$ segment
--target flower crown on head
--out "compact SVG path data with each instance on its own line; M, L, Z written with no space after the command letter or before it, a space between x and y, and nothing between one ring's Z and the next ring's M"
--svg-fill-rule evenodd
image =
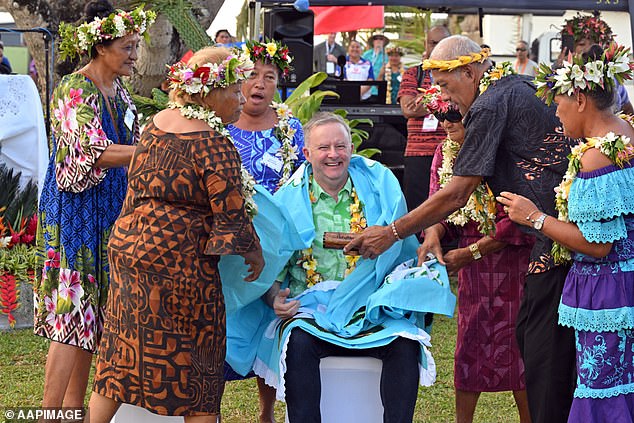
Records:
M583 15L577 12L577 15L566 21L561 31L562 34L573 35L575 42L585 38L589 38L592 42L600 44L604 48L612 42L613 38L613 34L609 25L604 21L600 19L599 14L587 15Z
M480 52L462 56L452 60L434 60L428 59L424 60L422 65L424 70L430 70L451 71L462 66L477 62L482 64L490 55L490 48L483 48Z
M214 63L208 63L201 65L194 65L191 67L182 61L167 67L169 68L168 77L170 88L175 89L179 89L191 95L201 93L202 97L210 92L212 88L223 88L248 78L253 70L254 65L250 58L236 50L225 58L220 64Z
M130 12L119 10L104 18L95 17L93 21L84 23L76 27L72 25L62 22L59 26L59 33L61 38L60 49L60 55L63 61L67 56L71 58L89 52L93 46L108 40L112 40L118 38L134 33L138 33L143 36L147 36L146 31L154 22L156 18L156 12L149 10L144 10L142 5Z
M536 95L550 105L556 95L572 95L577 92L594 90L598 87L604 89L615 86L615 81L621 83L625 80L631 79L634 75L634 63L630 62L628 55L630 50L613 42L598 60L588 60L585 64L582 56L569 54L568 60L563 62L563 67L553 70L549 65L541 63L535 79L537 88Z
M265 43L248 40L244 46L244 51L254 63L260 60L266 64L272 64L278 67L284 76L287 76L292 69L291 63L293 59L289 51L288 47L275 40L265 40Z

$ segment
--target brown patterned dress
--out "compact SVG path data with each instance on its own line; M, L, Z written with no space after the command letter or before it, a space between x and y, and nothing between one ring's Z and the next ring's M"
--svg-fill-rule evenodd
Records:
M144 132L130 165L128 190L121 214L114 226L108 248L111 270L111 279L104 331L97 363L94 391L118 402L133 404L163 415L198 415L219 413L223 388L223 365L225 353L225 311L217 265L220 255L244 253L255 249L256 234L245 209L241 194L240 159L233 145L225 138L213 132L196 132L177 134L163 132L150 123Z

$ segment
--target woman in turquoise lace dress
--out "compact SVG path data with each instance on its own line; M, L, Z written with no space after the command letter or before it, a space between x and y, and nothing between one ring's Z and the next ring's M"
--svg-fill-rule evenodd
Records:
M505 207L514 222L540 230L556 242L552 255L561 260L572 259L573 264L567 277L559 307L559 324L575 328L577 384L568 422L609 422L630 423L634 420L634 168L630 162L634 150L630 144L634 131L629 122L613 114L615 79L631 78L632 74L626 51L611 46L605 53L597 46L588 53L574 59L555 74L549 69L541 69L537 79L545 81L538 92L548 100L554 98L566 136L585 139L572 150L568 171L557 191L556 200L559 217L546 215L527 199L504 191L498 199Z
M52 103L53 146L39 205L37 243L39 256L35 287L35 334L51 340L47 358L43 407L82 407L93 354L97 351L101 335L108 287L109 269L106 248L111 228L120 212L127 187L127 166L132 156L139 133L136 110L130 95L118 77L131 75L137 56L136 51L140 38L140 27L149 25L144 13L115 11L106 1L90 2L86 7L87 22L99 23L104 33L97 32L94 40L85 45L76 43L76 32L91 24L85 24L62 36L62 50L75 49L75 54L89 54L92 60L76 73L64 76L54 92ZM105 20L124 23L118 27L102 25Z

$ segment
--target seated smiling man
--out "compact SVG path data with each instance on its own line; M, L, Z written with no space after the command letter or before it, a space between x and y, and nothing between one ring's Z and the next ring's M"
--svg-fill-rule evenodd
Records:
M423 329L425 311L452 315L455 299L449 290L445 272L435 266L410 269L404 267L385 278L396 265L415 256L416 240L412 237L402 241L395 231L396 245L375 260L368 260L324 247L324 232L353 233L362 231L369 222L391 222L406 212L405 201L395 176L379 163L353 155L350 129L339 115L319 112L305 127L305 156L307 161L273 197L287 207L298 233L303 239L302 248L295 251L263 299L274 312L266 322L254 367L255 373L277 388L278 398L286 398L289 422L319 422L321 386L319 365L321 358L329 356L371 356L383 361L380 392L384 409L384 422L412 422L419 384L430 385L435 378L435 365L425 346L429 346L429 336Z

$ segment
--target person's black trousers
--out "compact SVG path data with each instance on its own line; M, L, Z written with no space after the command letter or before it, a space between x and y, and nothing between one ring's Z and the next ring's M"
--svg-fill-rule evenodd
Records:
M382 360L383 364L380 386L380 393L384 409L383 422L388 423L411 423L417 398L419 377L418 360L420 353L420 346L418 342L400 337L385 346L367 349L347 349L319 339L298 328L292 330L287 348L285 382L285 391L288 417L290 423L321 423L320 409L321 385L319 364L321 358L332 356L368 356Z
M569 266L559 266L546 272L527 275L523 297L517 319L516 330L517 341L525 364L525 376L529 407L533 423L566 423L571 405L576 382L575 357L575 338L573 329L558 325L558 308L566 276L569 270Z

